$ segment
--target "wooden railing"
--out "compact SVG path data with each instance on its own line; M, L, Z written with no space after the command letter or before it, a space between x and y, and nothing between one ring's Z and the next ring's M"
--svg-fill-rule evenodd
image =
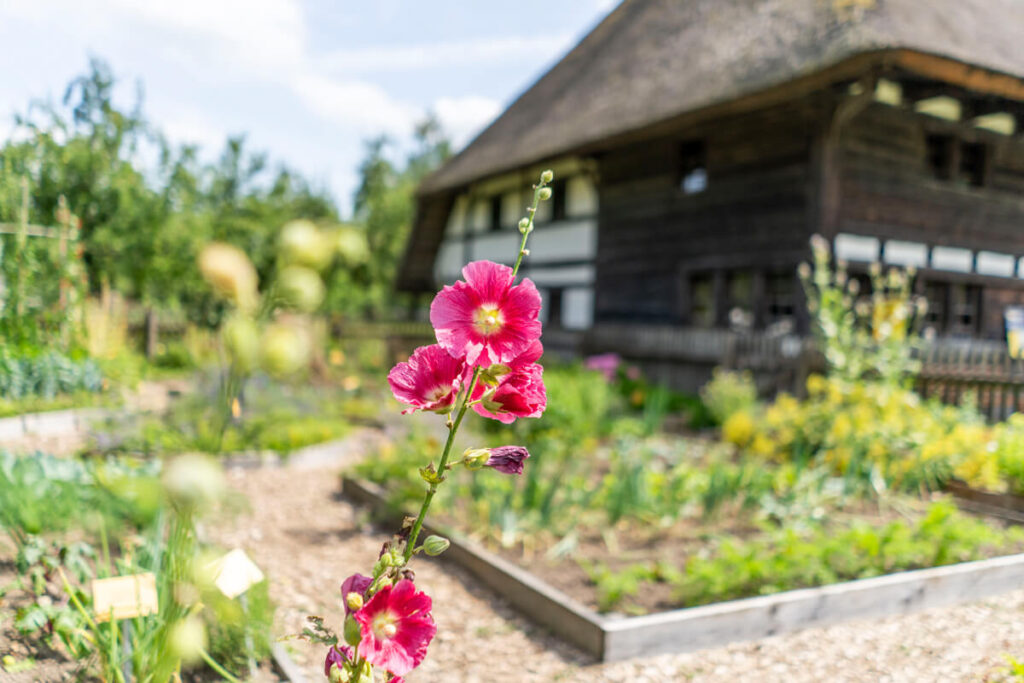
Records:
M933 343L924 349L921 358L921 367L916 380L917 389L923 396L934 397L951 404L961 404L966 399L974 400L979 410L991 420L1003 420L1011 414L1024 410L1024 359L1011 358L1005 343L977 340L945 340Z
M754 376L760 390L767 396L784 390L802 396L808 374L824 371L824 362L811 340L796 336L665 325L624 324L602 324L584 332L549 328L543 333L546 352L553 355L580 356L612 352L641 367L652 377L682 391L696 392L710 379L712 370L719 366L748 371ZM992 420L1001 420L1016 412L1024 412L1024 359L1011 358L1004 343L981 340L940 340L929 343L920 353L921 367L914 382L919 393L954 405L972 399L980 411ZM412 322L349 323L340 328L341 336L348 338L385 338L397 357L421 344L430 343L434 335L428 323Z

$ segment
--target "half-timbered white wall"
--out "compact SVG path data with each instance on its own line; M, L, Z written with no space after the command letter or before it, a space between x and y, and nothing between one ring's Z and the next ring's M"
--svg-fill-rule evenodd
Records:
M529 240L529 254L524 260L521 273L532 280L541 292L545 304L543 316L547 324L558 324L569 329L585 329L591 326L593 318L593 293L597 247L598 192L591 171L577 161L567 160L551 165L558 179L565 178L565 216L557 221L552 220L553 201L542 202L535 218L535 229ZM517 225L533 196L528 180L539 175L539 168L536 173L510 174L479 184L456 198L448 220L444 239L435 260L434 271L438 283L448 284L459 278L462 265L467 261L485 259L510 264L516 255L521 238ZM559 321L546 320L553 292L560 292L561 304ZM492 226L492 201L500 201L500 226Z

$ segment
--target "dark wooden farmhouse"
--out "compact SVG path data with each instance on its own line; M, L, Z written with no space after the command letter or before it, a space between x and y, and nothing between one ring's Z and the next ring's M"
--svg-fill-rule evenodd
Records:
M519 235L515 225L528 201L529 185L544 167L556 171L555 198L540 212L525 270L545 295L548 329L586 330L591 337L624 325L722 329L739 318L756 330L782 323L804 333L808 325L795 267L809 255L808 238L818 232L832 241L836 255L856 269L874 261L918 268L918 285L931 302L929 323L939 335L1000 338L1005 307L1024 301L1024 1L1011 0L626 0L457 156L426 180L419 189L417 217L399 280L402 290L427 291L456 278L461 264L472 258L510 259Z

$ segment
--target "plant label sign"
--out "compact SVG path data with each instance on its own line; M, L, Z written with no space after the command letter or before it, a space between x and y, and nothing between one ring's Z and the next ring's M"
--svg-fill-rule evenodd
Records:
M228 598L233 599L244 593L253 585L263 580L265 575L252 561L241 548L236 548L225 555L214 563L214 584Z
M112 618L116 620L133 618L153 614L158 611L158 598L154 573L142 573L133 575L93 580L92 585L93 603L97 622L104 622Z

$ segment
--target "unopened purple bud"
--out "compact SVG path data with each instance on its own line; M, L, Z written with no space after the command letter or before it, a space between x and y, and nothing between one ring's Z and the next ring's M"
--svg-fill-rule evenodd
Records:
M523 471L523 463L530 455L526 448L519 446L503 446L490 449L490 455L485 465L505 474L511 474L520 475Z
M350 614L353 610L349 603L349 595L354 594L363 597L373 581L371 577L359 574L353 574L344 581L341 587L341 593L346 610L346 615Z
M341 676L344 672L344 667L347 662L352 660L354 653L352 648L345 646L338 646L336 645L331 647L327 654L325 662L325 675L330 681L338 680L342 680Z

